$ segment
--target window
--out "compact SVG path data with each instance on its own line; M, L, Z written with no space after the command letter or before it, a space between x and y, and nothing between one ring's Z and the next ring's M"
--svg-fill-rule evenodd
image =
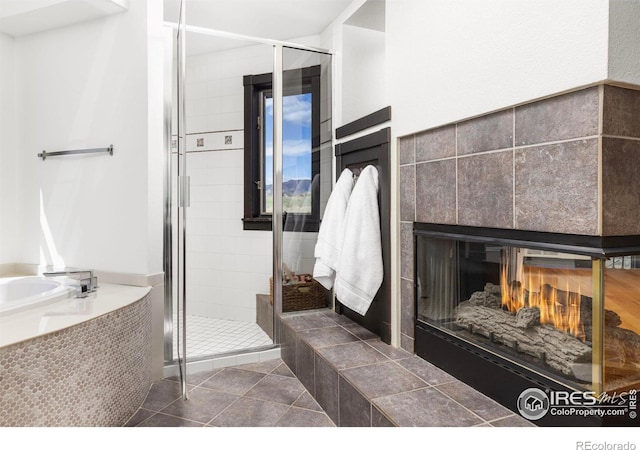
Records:
M320 113L320 66L284 72L283 123L283 208L285 216L284 231L318 231L319 219ZM270 230L273 207L273 162L272 158L273 120L272 74L244 76L244 135L245 159L244 180L245 200L243 221L245 230Z

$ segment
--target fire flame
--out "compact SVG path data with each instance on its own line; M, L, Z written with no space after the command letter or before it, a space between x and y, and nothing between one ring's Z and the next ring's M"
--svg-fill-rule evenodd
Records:
M579 286L576 292L570 290L569 282L566 278L564 286L559 286L554 277L544 274L542 270L529 267L522 281L509 281L507 264L502 264L501 275L501 287L502 307L515 314L522 307L536 308L540 309L540 324L552 324L557 329L574 336L583 341L585 340L584 327L580 319L581 292ZM555 281L556 286L551 285Z

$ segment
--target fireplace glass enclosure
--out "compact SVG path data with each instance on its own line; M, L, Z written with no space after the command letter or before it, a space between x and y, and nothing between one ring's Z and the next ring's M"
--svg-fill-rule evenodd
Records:
M494 229L493 237L465 236L454 233L415 232L416 296L417 326L434 328L471 346L479 347L502 359L573 389L600 392L622 392L640 386L640 259L634 247L627 247L628 254L621 253L622 247L610 255L601 248L560 245L516 239L500 239ZM547 233L525 233L526 237L544 238Z

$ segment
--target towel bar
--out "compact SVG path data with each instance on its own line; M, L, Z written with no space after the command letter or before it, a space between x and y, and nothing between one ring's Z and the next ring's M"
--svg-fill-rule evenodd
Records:
M80 154L97 153L108 153L113 157L113 145L108 146L110 147L102 148L85 149L75 150L68 150L62 151L48 152L43 150L42 152L36 155L44 161L48 157L59 156Z

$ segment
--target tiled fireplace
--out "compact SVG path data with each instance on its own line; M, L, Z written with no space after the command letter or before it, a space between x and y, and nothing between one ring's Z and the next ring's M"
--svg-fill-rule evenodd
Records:
M615 393L639 387L640 383L640 187L640 91L611 85L598 85L502 110L476 118L403 137L400 142L402 289L402 346L453 373L514 410L518 392L527 387Z

